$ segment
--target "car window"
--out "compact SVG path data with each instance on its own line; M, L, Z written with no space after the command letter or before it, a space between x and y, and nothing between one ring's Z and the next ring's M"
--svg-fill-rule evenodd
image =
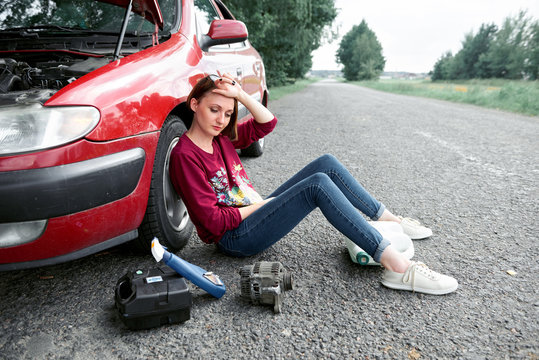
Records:
M220 19L220 17L218 14L211 1L207 0L194 0L196 18L197 28L197 35L199 38L208 33L212 21ZM218 45L211 48L212 50L225 49L229 49L229 45L225 44L226 45Z
M56 26L66 28L75 28L92 31L111 32L120 32L125 12L125 8L107 3L97 1L57 0L18 0L5 3L0 10L0 29L4 29L16 27L49 26ZM151 32L155 31L155 25L135 13L131 13L127 29L127 33L140 32ZM174 24L176 13L176 0L160 0L159 4L168 10L162 10L164 21L165 31L171 31L170 26Z
M178 0L159 0L158 2L160 7L163 18L163 22L164 22L163 26L166 31L171 31L175 28L176 16L180 14L181 9L177 9Z

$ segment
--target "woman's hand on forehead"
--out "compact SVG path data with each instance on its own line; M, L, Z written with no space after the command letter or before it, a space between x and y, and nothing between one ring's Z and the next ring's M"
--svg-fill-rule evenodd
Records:
M230 74L226 73L221 76L221 79L214 81L217 88L213 90L213 92L225 96L232 98L238 98L238 96L242 90L238 83L234 79Z

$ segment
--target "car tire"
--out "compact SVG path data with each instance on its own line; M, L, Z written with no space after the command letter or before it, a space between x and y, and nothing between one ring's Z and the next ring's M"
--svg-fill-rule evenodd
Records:
M258 157L262 155L264 150L265 139L263 138L253 143L248 147L246 148L241 150L241 154L242 156L253 157Z
M191 235L194 226L189 218L185 205L174 189L169 177L169 161L172 150L178 142L181 135L187 130L185 125L179 117L174 115L169 115L163 124L157 146L152 175L147 208L142 222L139 228L139 235L135 242L136 249L143 251L150 251L152 238L157 237L161 243L171 251L177 251L186 245Z

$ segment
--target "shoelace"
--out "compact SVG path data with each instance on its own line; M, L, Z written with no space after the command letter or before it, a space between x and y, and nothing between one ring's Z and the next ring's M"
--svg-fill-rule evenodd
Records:
M416 272L421 272L426 276L432 279L436 278L438 274L430 269L428 266L421 262L413 262L409 267L404 274L402 279L403 283L409 283L411 279L411 286L413 291L415 292L415 284Z

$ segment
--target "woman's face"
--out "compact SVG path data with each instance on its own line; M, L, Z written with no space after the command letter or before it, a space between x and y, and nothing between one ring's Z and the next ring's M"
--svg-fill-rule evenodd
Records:
M219 94L209 93L198 100L194 99L191 99L191 107L195 114L195 120L202 131L212 137L219 135L226 127L229 123L234 110L234 99Z

